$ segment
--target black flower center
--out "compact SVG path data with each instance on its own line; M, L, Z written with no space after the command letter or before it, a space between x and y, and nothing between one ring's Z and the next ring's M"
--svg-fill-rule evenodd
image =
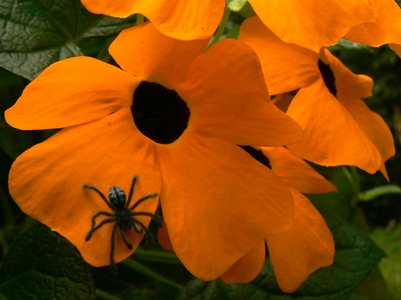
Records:
M337 92L335 84L335 79L334 74L329 65L325 64L323 61L319 59L318 62L318 66L321 74L323 78L324 82L330 93L336 97Z
M271 168L270 162L269 160L264 154L261 150L258 150L250 146L239 146L255 159L259 162L263 164L265 166L269 168Z
M140 132L157 143L164 144L168 144L173 142L178 139L187 127L190 114L190 112L185 101L180 97L176 91L166 88L158 83L142 81L135 90L133 98L133 102L131 109L134 121Z

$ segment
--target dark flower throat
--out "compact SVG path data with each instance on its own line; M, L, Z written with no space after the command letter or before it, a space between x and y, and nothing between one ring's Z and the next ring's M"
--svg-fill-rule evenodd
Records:
M166 88L160 84L152 82L142 81L135 90L133 97L133 102L131 109L134 121L140 132L157 143L164 144L169 144L178 139L187 127L190 114L190 112L185 101L180 97L176 91Z
M335 84L335 79L334 74L329 65L325 64L322 60L319 59L318 62L318 66L321 74L323 78L324 82L330 93L336 97L337 93L336 87Z

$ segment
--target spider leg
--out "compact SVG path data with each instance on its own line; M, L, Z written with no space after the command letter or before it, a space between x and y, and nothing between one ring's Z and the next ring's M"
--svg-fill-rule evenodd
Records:
M92 223L91 228L92 230L95 226L96 218L102 215L110 217L111 217L115 216L111 213L103 211L101 211L97 213L92 217Z
M145 231L145 236L146 240L145 241L145 246L143 247L147 248L149 245L149 241L153 243L154 241L151 233L147 227L141 222L135 219L131 219L131 223L132 222L134 226L133 226L135 230L138 233L143 233L141 232ZM137 230L135 225L138 225L143 230Z
M129 193L128 198L126 205L126 207L130 207L129 206L131 202L134 191L134 189L136 182L138 179L138 177L136 176L134 176L132 181Z
M118 228L118 223L115 223L113 227L111 238L110 256L110 266L112 270L113 274L116 274L116 264L114 258L115 243L116 237L116 233Z
M89 241L92 236L93 233L99 229L104 225L108 223L114 222L116 221L112 218L109 218L105 219L96 226L90 229L90 230L86 236L85 241Z
M134 212L133 211L132 216L148 216L152 218L160 227L162 222L161 219L156 215L151 213L145 212Z
M85 188L83 189L87 189L95 191L104 201L113 212L115 209L111 204L103 193L98 189L94 186L89 185L85 184L83 187Z
M132 211L133 210L143 202L148 199L153 198L158 196L158 193L153 193L155 194L150 194L141 198L137 201L134 204L134 205L129 208Z
M126 231L124 230L119 227L120 234L125 244L129 249L133 249L133 246L129 241L126 234Z

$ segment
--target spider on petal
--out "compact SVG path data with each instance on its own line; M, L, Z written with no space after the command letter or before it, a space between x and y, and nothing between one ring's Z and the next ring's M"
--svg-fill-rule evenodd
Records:
M130 250L134 247L129 241L126 234L126 230L134 229L137 234L145 233L146 243L152 240L151 234L148 228L140 221L135 217L140 216L148 216L158 223L162 223L156 215L148 212L134 212L134 209L138 207L144 201L158 196L157 193L150 194L143 197L138 200L130 207L135 185L139 177L135 176L134 175L127 200L125 191L114 185L110 187L108 199L97 187L85 184L83 189L93 190L100 196L112 211L113 212L100 211L93 216L91 228L86 236L85 240L89 241L94 233L99 229L106 224L114 222L111 239L110 261L110 265L114 270L115 264L114 255L116 234L118 229L125 244ZM96 225L96 219L100 216L104 216L108 217Z

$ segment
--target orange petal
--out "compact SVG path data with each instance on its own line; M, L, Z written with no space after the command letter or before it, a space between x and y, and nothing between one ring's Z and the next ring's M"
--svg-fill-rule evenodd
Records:
M112 211L93 190L84 190L83 185L87 184L95 186L107 196L110 185L117 185L128 193L134 175L139 176L133 199L137 200L145 195L160 192L160 176L158 171L155 167L154 156L148 140L141 135L134 126L129 108L117 112L97 121L74 127L63 129L46 141L31 148L18 157L11 168L9 180L10 192L16 202L23 211L61 234L77 247L86 261L95 266L101 266L110 264L110 250L112 230L112 223L106 225L94 233L90 241L86 242L85 237L91 227L91 217L100 211ZM123 242L117 233L115 256L116 261L120 261L131 255L143 237L130 230L127 235L134 247L131 251ZM156 197L140 204L136 211L141 211L153 213L156 209L158 202ZM149 217L138 217L146 226L150 222ZM101 221L103 217L99 217L97 223Z
M161 83L167 87L172 88L183 80L189 66L195 58L203 51L207 44L207 40L199 40L187 42L183 41L179 41L165 36L158 32L151 23L146 23L122 31L110 46L109 51L118 64L125 70L140 80L144 80Z
M398 4L393 0L377 0L373 2L373 7L378 14L375 22L371 22L358 25L352 28L345 36L345 38L362 44L376 47L390 43L401 44L401 10Z
M242 257L221 276L220 275L220 279L227 284L236 283L246 283L252 281L260 272L263 266L265 259L265 242L263 241L257 243L251 250Z
M191 111L191 122L198 132L207 136L226 140L236 144L245 145L281 145L293 143L300 140L302 134L298 125L270 102L257 56L248 46L235 40L227 39L216 44L206 52L202 54L194 61L189 70L187 79L178 89L179 94L187 101Z
M348 0L344 1L330 0L323 1L313 0L305 0L301 1L297 0L284 1L280 0L249 0L249 2L257 14L266 26L270 28L275 34L288 43L293 43L315 51L319 51L320 47L325 46L333 45L349 31L349 29L358 24L375 21L377 13L372 6L372 0Z
M281 289L286 292L294 292L308 277L313 272L321 267L332 265L334 256L334 243L332 235L323 218L306 197L300 193L293 190L294 204L294 219L293 226L288 230L284 232L267 236L266 238L270 257L278 283Z
M117 17L126 17L132 14L138 13L147 17L162 34L175 38L183 40L191 40L208 38L213 35L223 15L225 4L224 0L189 1L181 0L170 1L164 0L80 0L88 10L94 13L109 15Z
M272 171L285 183L290 187L304 193L326 193L336 191L336 187L322 176L307 163L303 160L295 156L284 147L261 147L261 150L269 159Z
M337 98L340 98L344 96L352 96L360 98L364 98L372 96L373 84L373 80L369 77L365 75L357 75L351 72L339 59L334 56L326 49L322 49L320 58L327 64L328 64L331 70L333 71L335 79L335 84L337 91Z
M347 110L328 90L322 79L307 88L302 88L294 98L287 112L293 118L297 121L304 131L304 137L302 142L288 147L297 156L325 166L348 165L356 166L370 173L376 172L382 164L382 160L379 152Z
M346 108L348 112L353 118L357 123L360 128L364 131L366 135L369 139L375 146L379 152L381 156L382 160L382 164L381 168L384 176L386 177L386 172L384 166L384 162L391 157L395 155L395 151L394 140L391 132L389 128L385 122L380 115L370 110L366 104L361 100L356 98L352 98L343 98L339 99L342 105Z
M194 133L188 134L184 133L179 140L168 146L159 145L158 149L162 180L161 204L164 218L174 250L187 269L195 276L204 280L213 280L220 276L246 253L269 232L277 232L287 229L292 220L292 201L290 191L271 171L253 159L239 147L216 139L204 139Z
M89 57L75 57L56 62L47 68L34 80L27 86L15 105L6 111L5 116L8 123L12 126L21 129L30 130L67 127L99 119L123 107L131 105L133 92L137 84L132 76L113 66Z
M275 35L256 17L252 17L245 20L241 26L241 30L239 36L239 40L249 45L257 54L260 60L265 78L269 91L273 95L288 92L309 85L318 79L320 75L317 64L318 54L307 49L291 44L286 43L282 41Z
M163 222L163 226L158 228L158 240L159 244L164 250L174 252L167 229L165 224Z

